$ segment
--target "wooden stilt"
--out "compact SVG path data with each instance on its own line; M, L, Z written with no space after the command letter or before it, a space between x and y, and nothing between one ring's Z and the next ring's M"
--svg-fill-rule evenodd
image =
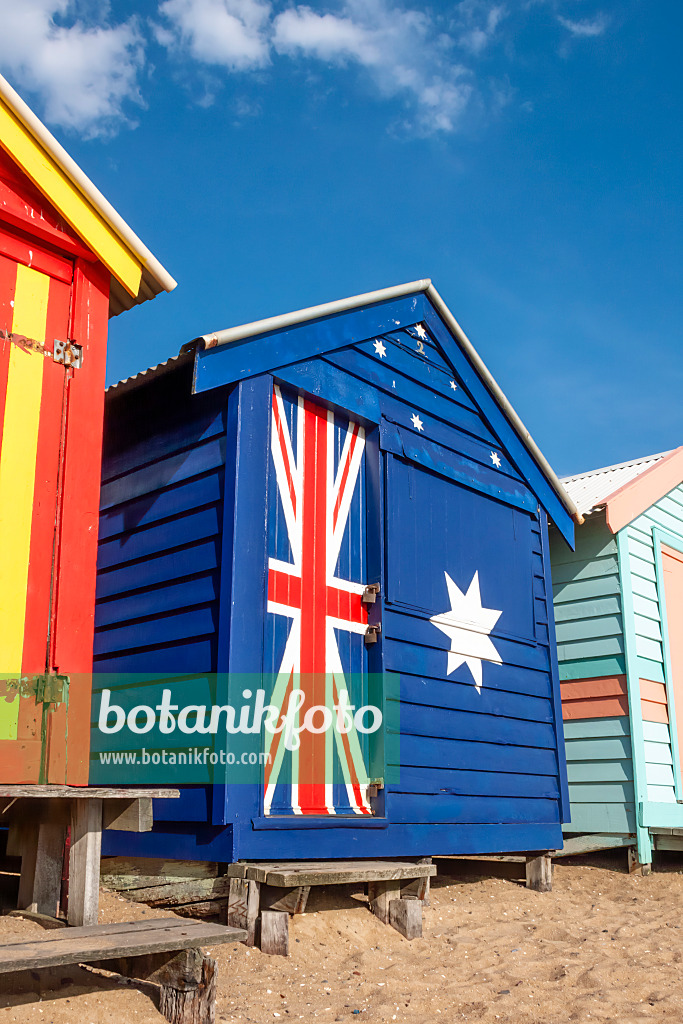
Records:
M393 879L368 882L368 897L371 911L385 924L390 924L390 904L392 900L400 900L401 892L399 880Z
M248 935L244 941L247 946L254 946L256 939L256 926L260 908L260 883L242 878L230 877L230 883L228 900L227 921L228 926L245 929Z
M539 892L548 892L552 890L552 857L548 854L526 857L526 887Z
M389 909L389 923L406 938L410 940L422 937L422 902L416 899L390 900Z
M652 867L651 863L641 863L638 856L638 850L637 846L628 846L628 867L630 875L638 873L645 876L651 874Z
M69 862L69 880L68 923L73 926L90 925L97 924L99 891L101 843L102 809L102 800L95 799L72 800L71 844Z
M260 919L261 924L260 948L262 953L289 956L289 913L280 911L262 911Z
M39 823L37 842L35 846L35 863L30 903L24 908L51 917L56 917L59 911L66 827L62 822L46 821ZM26 889L21 895L25 897ZM28 888L28 878L26 882Z

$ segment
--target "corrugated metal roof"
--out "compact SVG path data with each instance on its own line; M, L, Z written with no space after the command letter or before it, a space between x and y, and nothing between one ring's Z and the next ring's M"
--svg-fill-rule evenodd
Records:
M671 451L667 451L626 462L593 470L583 474L562 478L561 482L575 503L580 513L584 515L604 506L607 499L618 490L636 478L669 455Z
M106 388L106 394L116 395L133 390L137 387L150 382L156 378L191 361L194 356L194 343L183 347L178 354L163 362L117 382Z

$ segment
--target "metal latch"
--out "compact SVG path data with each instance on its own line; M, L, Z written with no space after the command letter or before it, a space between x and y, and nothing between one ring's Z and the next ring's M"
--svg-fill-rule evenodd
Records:
M380 585L376 583L366 585L361 598L363 604L374 604L380 592Z
M70 340L63 341L56 339L54 341L54 352L53 357L54 361L62 364L68 367L81 368L83 360L83 347Z
M367 790L367 794L369 799L375 799L379 795L379 791L384 788L384 784L383 780L372 780L368 785Z
M365 644L370 645L376 643L378 638L378 635L381 631L381 625L377 624L378 625L368 625L364 637Z
M34 677L36 703L53 704L64 703L68 691L69 679L68 675L59 675L51 673Z

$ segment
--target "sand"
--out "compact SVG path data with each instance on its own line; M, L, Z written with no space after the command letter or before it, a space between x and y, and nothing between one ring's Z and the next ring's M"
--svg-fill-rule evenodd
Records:
M683 936L683 858L646 878L626 874L624 852L592 862L558 863L551 894L529 892L518 881L494 877L438 878L432 889L431 905L424 910L424 938L410 942L372 917L361 896L334 887L317 891L308 913L292 920L290 958L269 957L238 944L213 948L219 971L217 1021L264 1022L353 1020L431 1022L475 1021L493 1024L565 1024L572 1021L620 1022L683 1021L683 986L680 981ZM106 1024L159 1024L162 1020L145 988L80 976L77 969L62 976L58 990L12 997L0 996L0 1022ZM103 892L101 921L117 921L166 916ZM42 930L31 922L0 918L0 936L31 937Z

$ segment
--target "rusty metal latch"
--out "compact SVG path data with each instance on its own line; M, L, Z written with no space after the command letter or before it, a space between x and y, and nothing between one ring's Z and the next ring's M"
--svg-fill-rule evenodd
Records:
M376 643L378 638L378 635L381 631L381 625L377 624L378 625L368 625L364 637L365 644L370 645Z
M83 347L70 340L62 341L56 338L54 341L54 352L53 357L54 361L62 364L68 367L79 368L82 366L83 358Z
M24 350L25 351L35 351L45 354L44 343L17 333L13 333L3 328L0 332L0 340L6 340Z
M372 604L376 603L376 599L380 592L380 587L379 583L373 583L366 586L361 597L362 604Z

